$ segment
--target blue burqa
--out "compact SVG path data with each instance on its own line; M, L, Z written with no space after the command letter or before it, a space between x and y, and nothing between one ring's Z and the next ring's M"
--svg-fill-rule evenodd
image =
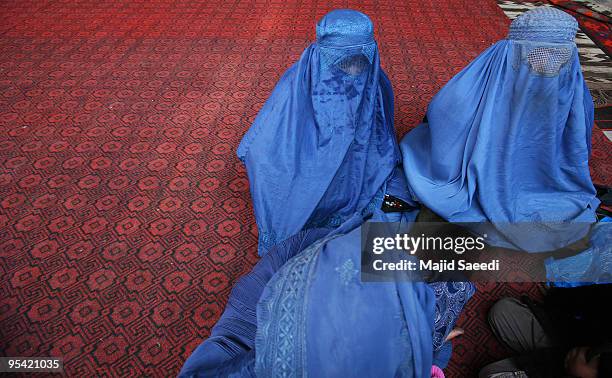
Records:
M354 214L366 208L399 161L400 156L393 128L393 96L390 82L380 67L379 56L370 19L362 13L351 10L335 10L323 17L316 26L317 40L304 51L300 58L282 77L238 147L237 155L246 165L259 237L259 252L262 256L270 247L305 228L318 227L336 227Z
M447 220L454 222L491 222L497 224L529 222L554 222L560 224L543 226L540 230L529 230L530 238L525 238L524 227L513 228L506 226L488 239L491 244L535 252L561 248L585 236L591 223L595 221L595 211L599 203L590 176L588 164L593 116L593 102L584 81L574 40L577 24L574 18L559 10L543 7L525 13L512 22L508 37L491 46L445 85L430 103L424 122L405 136L400 144L406 176L413 197Z
M185 363L180 373L181 377L279 377L302 376L325 377L348 376L371 377L428 377L434 360L434 344L435 294L427 284L410 282L361 283L359 275L361 219L354 217L323 238L317 239L328 232L316 229L305 230L278 244L265 255L249 274L242 278L233 290L223 315L212 331L211 337L199 346Z
M404 282L376 283L360 283L360 225L365 219L357 214L331 232L327 229L310 229L302 231L271 248L254 267L252 271L240 279L233 289L224 312L208 338L188 358L179 375L183 377L243 377L298 376L305 371L311 376L389 376L420 377L429 376L431 365L445 367L450 357L450 342L444 342L465 304L474 293L474 287L471 283L443 282L429 284ZM400 221L401 215L374 211L372 221ZM407 220L414 221L414 215L408 215Z

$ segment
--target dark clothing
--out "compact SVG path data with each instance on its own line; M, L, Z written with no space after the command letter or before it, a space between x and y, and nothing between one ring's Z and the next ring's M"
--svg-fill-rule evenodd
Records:
M555 346L553 339L549 337L540 323L532 311L526 304L515 298L503 298L492 307L489 313L488 320L493 332L498 339L508 347L517 353L526 353L531 352L537 349L550 348Z
M500 341L519 355L515 357L508 358L485 366L480 372L479 378L516 378L553 377L558 378L564 376L564 360L567 349L558 345L553 337L548 335L532 311L529 306L514 298L504 298L496 303L489 312L488 320L493 332Z
M612 331L609 325L609 313L602 308L602 303L612 296L612 285L607 285L593 285L571 288L554 288L549 290L542 303L535 303L527 298L520 300L513 298L505 298L497 302L490 311L488 320L492 331L500 341L515 352L517 356L493 363L484 367L479 374L480 378L496 378L523 377L536 378L553 377L557 378L569 376L565 372L565 358L569 350L578 346L587 346L591 347L587 355L587 360L599 355L598 373L600 377L609 377L612 358Z

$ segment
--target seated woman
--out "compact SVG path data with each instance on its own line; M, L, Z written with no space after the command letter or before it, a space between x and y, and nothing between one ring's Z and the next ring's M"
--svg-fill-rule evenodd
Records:
M400 156L393 129L392 93L389 81L380 69L372 25L367 16L352 10L339 10L327 14L317 25L317 42L307 49L298 63L285 74L239 146L238 154L247 166L260 238L259 251L263 256L252 272L241 279L233 290L224 313L207 340L194 351L182 369L181 376L284 376L306 371L317 376L330 369L349 374L419 376L430 375L434 349L442 367L450 356L450 343L445 343L464 304L474 292L473 285L465 283L437 283L429 287L423 284L362 285L357 277L359 256L359 224L372 213L386 221L412 221L416 216L416 209L388 215L380 211L384 192L409 201L402 172L396 169ZM304 259L323 260L310 265L311 273L304 276ZM327 243L334 243L334 254L328 253ZM353 256L341 264L335 260L348 255ZM339 277L343 284L332 293ZM308 351L303 345L307 338Z
M576 46L574 40L578 25L574 18L560 10L544 7L526 12L513 21L507 38L490 47L445 85L430 103L424 123L408 133L400 143L406 176L413 198L451 222L490 222L500 226L488 233L487 241L494 245L534 252L549 251L565 247L583 238L588 232L599 203L590 176L588 163L593 122L593 103L583 78ZM523 222L540 222L536 228Z
M443 373L436 365L445 365L449 356L435 347L436 339L446 338L446 323L439 330L433 319L448 318L447 314L435 315L437 295L426 284L410 282L362 283L359 276L360 246L360 223L364 220L357 215L323 238L318 239L329 232L316 229L303 231L270 249L249 274L242 278L233 289L225 311L208 338L189 357L180 373L181 377L235 376L240 377L314 376L405 377L443 377Z
M365 14L352 10L335 10L323 17L316 26L317 41L307 48L299 59L282 77L238 147L237 155L245 164L249 178L255 216L259 232L259 254L263 255L275 244L307 228L325 227L333 229L354 214L364 210L378 196L378 202L382 200L380 189L401 159L393 127L393 96L390 82L380 67L379 56L372 23Z

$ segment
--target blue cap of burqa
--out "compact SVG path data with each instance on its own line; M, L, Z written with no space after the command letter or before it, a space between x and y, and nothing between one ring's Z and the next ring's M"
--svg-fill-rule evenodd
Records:
M519 16L511 23L508 36L508 39L515 40L521 40L545 42L556 43L562 43L573 42L578 28L578 24L575 18L561 10L549 7L539 7L526 12Z
M358 11L347 9L341 9L328 12L318 23L316 27L317 42L319 46L326 47L345 47L368 44L374 42L374 30L372 22L368 16Z

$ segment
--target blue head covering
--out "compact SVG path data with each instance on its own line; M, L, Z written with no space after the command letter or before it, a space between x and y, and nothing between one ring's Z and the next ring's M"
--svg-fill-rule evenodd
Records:
M261 255L274 244L298 232L303 228L337 226L353 214L364 209L380 188L400 158L393 128L393 101L391 85L380 67L378 51L373 34L373 25L365 14L351 10L335 10L326 15L317 25L317 41L306 49L299 60L282 77L238 147L237 154L247 167L256 221L259 229L259 250Z
M272 278L264 290L257 308L257 326L255 368L256 375L261 377L300 376L307 370L309 376L320 377L348 376L353 377L425 377L430 375L433 356L434 294L424 283L402 282L380 283L361 283L359 274L360 254L360 227L342 236L331 236L314 244L289 261Z
M550 7L538 7L527 12L516 18L511 24L508 35L508 39L519 41L538 41L546 43L573 43L578 29L578 21L563 11Z
M534 251L550 250L563 247L583 237L589 231L588 223L595 222L595 210L598 205L588 166L593 115L592 99L583 79L574 38L577 28L575 19L563 12L552 8L537 8L522 15L512 22L508 38L498 42L485 51L443 87L429 105L425 122L406 135L400 145L404 161L404 168L411 192L415 198L449 221L506 223L533 222L585 222L585 227L548 227L530 240L500 230L501 235L488 235L492 244Z

